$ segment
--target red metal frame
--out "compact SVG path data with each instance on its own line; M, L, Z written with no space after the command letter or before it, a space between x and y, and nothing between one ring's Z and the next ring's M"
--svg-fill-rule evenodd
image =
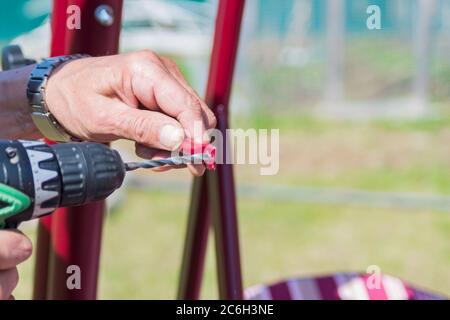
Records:
M96 297L104 202L98 202L86 206L59 209L53 216L41 219L38 234L34 295L34 299L95 299ZM220 164L215 172L209 172L203 177L195 179L194 182L178 297L188 299L198 299L199 296L211 215L215 232L220 298L227 299L242 299L242 284L237 223L236 205L232 165ZM55 0L53 5L52 28L52 56L73 53L88 53L92 55L104 55L117 53L123 0ZM217 116L219 129L224 133L228 125L228 109L244 4L245 0L220 0L216 22L216 28L206 98L207 102ZM113 25L109 27L102 26L94 19L94 10L100 4L109 4L115 12L115 20ZM82 290L69 290L66 285L67 274L66 270L69 265L78 265L82 273ZM81 10L82 29L78 30L66 30L67 9L68 5L78 5Z
M104 212L104 202L97 202L84 206L58 209L52 218L44 218L40 224L38 238L37 258L35 272L35 281L34 298L41 299L96 299L102 228ZM118 53L118 49L123 1L121 0L55 0L53 4L52 23L52 56L75 53L87 53L93 56L113 54ZM97 22L94 15L95 9L100 5L110 5L114 12L114 23L110 26L104 26ZM81 273L81 290L69 290L66 284L67 276L66 270L69 265L76 265L80 267ZM71 5L77 5L81 12L81 29L67 30L66 23L68 17L67 8Z
M36 257L34 273L34 279L33 300L41 300L46 299L47 295L48 270L49 252L50 243L51 235L51 227L52 221L51 216L47 216L40 219L38 227L38 231L36 243Z
M217 264L219 283L219 294L221 299L243 299L237 221L236 204L232 166L228 164L218 165L215 172L207 172L205 176L194 179L190 210L178 294L179 299L198 299L199 297L208 236L210 213L212 217L215 235ZM211 59L206 101L214 112L218 120L218 128L225 136L228 125L228 108L239 39L240 29L245 0L220 0L216 21L214 44Z

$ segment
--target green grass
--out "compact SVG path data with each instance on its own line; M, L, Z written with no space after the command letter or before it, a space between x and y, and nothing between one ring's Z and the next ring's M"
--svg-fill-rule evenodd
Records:
M264 109L252 115L251 118L247 117L237 116L232 119L233 127L242 128L269 129L273 128L285 131L300 133L305 132L314 133L321 133L328 132L337 128L345 125L345 123L338 124L340 123L333 122L313 116L309 113L303 112L283 112L274 114L267 112Z
M435 133L440 131L444 129L450 128L450 116L445 116L435 117L437 118L432 117L428 118L397 121L391 120L381 120L373 121L374 125L385 130L394 131L405 131L403 132L413 131L428 132Z
M347 48L348 51L346 55L347 59L347 64L362 63L366 65L372 73L382 74L387 78L393 78L402 77L406 75L411 75L414 69L415 65L414 53L409 46L403 45L405 44L397 39L369 38L353 38L349 40Z
M299 133L322 134L344 129L353 130L365 130L378 129L387 132L419 132L436 133L450 128L450 113L447 111L441 112L440 116L433 116L414 119L374 119L363 122L341 119L343 120L329 119L316 116L309 112L303 112L292 110L286 111L286 110L275 113L266 111L263 109L255 113L250 117L237 115L232 118L232 123L234 127L250 128L260 129L275 128L285 131Z
M420 165L399 169L385 168L353 170L330 174L325 172L316 176L306 175L292 175L288 173L280 175L279 183L291 185L303 185L315 187L352 188L376 191L401 192L413 192L433 194L450 194L450 172L446 164L424 166Z
M364 271L370 265L378 265L385 272L400 276L416 284L450 294L450 278L448 272L450 261L450 243L447 238L450 231L450 215L438 212L365 209L347 206L301 205L294 203L275 203L263 200L239 199L239 216L243 267L245 286L279 280L288 276L316 274L347 270ZM107 299L134 298L138 299L175 297L187 211L187 195L156 193L129 190L126 200L120 209L115 210L107 220L105 226L101 267L100 298ZM203 298L216 298L215 269L213 251L209 250ZM19 298L29 298L31 261L21 266L22 281L15 295Z

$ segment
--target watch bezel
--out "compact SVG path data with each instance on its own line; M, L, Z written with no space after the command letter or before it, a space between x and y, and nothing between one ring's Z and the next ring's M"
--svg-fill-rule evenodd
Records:
M27 86L27 94L28 102L31 108L31 117L38 130L48 139L59 142L80 141L78 138L76 138L67 132L50 111L45 100L45 92L48 80L55 69L65 62L78 59L89 57L89 55L76 54L66 56L54 57L43 59L39 64L38 62L30 75Z

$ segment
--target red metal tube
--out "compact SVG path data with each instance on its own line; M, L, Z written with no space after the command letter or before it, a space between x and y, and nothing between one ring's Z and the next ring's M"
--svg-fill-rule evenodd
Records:
M233 168L231 164L223 164L217 166L216 171L207 174L209 188L208 192L213 222L216 247L216 255L219 286L219 296L221 299L234 300L239 300L243 299L241 267L240 258L238 226L233 172ZM218 129L224 132L228 126L228 121L226 117L224 108L219 107L216 112L218 123ZM225 142L223 154L226 154L228 147Z
M245 0L220 0L216 21L214 43L211 58L209 75L206 96L206 101L215 113L218 106L223 106L225 115L228 115L228 107L232 85L235 63L236 59L240 33L240 29Z
M185 244L177 298L183 300L192 300L199 299L205 262L205 257L209 232L210 222L210 216L208 208L208 197L207 180L203 177L199 177L194 179L192 190L191 202L189 212L187 231L184 244Z
M213 217L216 245L216 250L220 299L243 299L240 259L236 204L233 173L232 165L222 164L217 167L216 172L208 172L208 182L210 186L209 195L211 210ZM216 33L212 56L207 93L207 102L212 108L218 120L218 128L225 138L228 126L228 108L239 41L240 30L245 0L222 0L219 5L219 9L216 24ZM227 153L227 146L225 142L223 155Z
M38 300L42 300L47 299L49 256L50 250L52 221L52 217L50 215L40 219L37 232L36 249L35 248L36 256L34 274L34 280L33 299ZM54 1L53 6L52 27L51 56L57 56L65 54L65 35L67 28L61 26L65 25L66 17L62 13L67 11L68 4L68 0L61 0L57 1ZM47 140L48 144L53 142Z
M104 202L98 202L88 205L71 208L64 208L57 210L52 219L51 246L49 261L49 273L47 287L47 299L96 299L102 226L104 210ZM122 0L54 0L52 23L53 36L52 47L52 54L88 53L94 56L112 54L117 53L120 32L122 8ZM114 11L114 23L110 26L101 25L96 19L94 14L95 10L100 5L109 5ZM81 271L81 289L75 289L71 290L66 286L67 275L67 268L72 265L77 265ZM66 23L69 16L66 9L71 5L77 5L81 12L81 28L69 30Z
M83 206L71 208L65 208L61 212L57 212L53 218L53 227L49 265L48 292L47 299L62 299L67 300L96 299L102 227L103 221L103 215L105 207L104 201L94 203ZM69 289L66 282L68 277L67 268L72 265L79 266L81 273L81 289Z
M34 283L33 294L32 296L34 300L45 300L47 297L48 269L49 255L49 251L51 235L51 227L52 221L51 216L47 216L40 219L38 226L37 236L36 243L36 256L34 272Z
M183 260L180 282L179 298L190 299L198 299L207 238L199 235L206 235L209 227L208 209L212 211L216 238L216 244L219 280L220 298L227 299L242 299L242 286L238 235L233 174L231 165L218 165L216 172L207 172L205 176L195 180L191 201L191 207ZM240 29L245 0L220 0L216 21L213 51L211 57L209 76L206 97L206 101L215 113L218 119L218 127L225 136L225 130L228 126L228 107L239 39ZM208 189L200 190L197 185L205 185L208 184ZM197 203L204 203L207 198L209 207L205 204L201 206ZM191 209L197 207L197 211Z

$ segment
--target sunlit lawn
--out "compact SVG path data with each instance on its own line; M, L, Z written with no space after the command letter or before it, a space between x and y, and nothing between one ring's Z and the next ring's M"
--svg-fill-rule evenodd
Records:
M401 276L419 285L450 293L450 279L448 269L450 262L450 217L448 213L389 210L380 210L342 206L302 205L295 203L277 203L245 200L240 202L240 228L245 286L281 279L286 276L305 275L346 270L364 270L370 265L378 265L386 272ZM101 269L100 298L171 298L175 297L185 225L187 197L179 194L149 193L130 190L122 209L115 211L106 223ZM209 254L203 297L216 298L215 270L213 255ZM22 281L16 294L18 298L28 298L30 290L30 270L32 263L22 265Z

